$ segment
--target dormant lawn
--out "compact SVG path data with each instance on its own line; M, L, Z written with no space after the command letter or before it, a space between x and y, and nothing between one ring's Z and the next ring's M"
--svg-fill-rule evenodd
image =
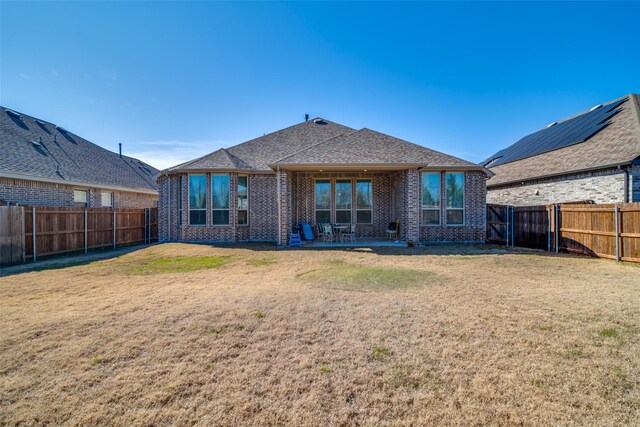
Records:
M217 247L165 243L115 258L77 265L64 265L0 278L0 425L350 425L639 425L640 417L640 266L581 257L483 247L448 246L411 249L278 251L268 246Z

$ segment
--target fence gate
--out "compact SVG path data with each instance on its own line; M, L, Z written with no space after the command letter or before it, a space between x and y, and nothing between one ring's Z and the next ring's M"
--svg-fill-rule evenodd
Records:
M509 240L509 222L508 220L511 207L505 205L487 204L487 216L486 239L488 243L501 244L508 244Z
M24 208L17 206L0 206L0 265L10 265L24 262L25 257Z

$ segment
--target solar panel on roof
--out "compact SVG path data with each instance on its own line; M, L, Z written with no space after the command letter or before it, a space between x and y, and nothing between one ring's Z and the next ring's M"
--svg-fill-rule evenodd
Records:
M496 153L481 163L484 166L490 165L492 167L530 157L586 141L608 125L611 118L620 111L619 106L629 99L625 98L603 107L593 109L588 112L573 118L556 124L524 137L512 145Z

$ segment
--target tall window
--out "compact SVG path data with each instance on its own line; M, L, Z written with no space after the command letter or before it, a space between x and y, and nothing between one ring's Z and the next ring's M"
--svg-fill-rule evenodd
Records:
M315 217L316 223L330 223L331 221L331 184L330 180L316 180L315 185Z
M178 176L177 184L176 199L177 197L176 203L178 214L176 223L181 226L182 222L183 207L182 194L182 186L183 180L182 175Z
M212 175L211 179L212 187L212 225L229 225L229 175Z
M88 194L87 190L75 190L74 188L74 203L80 205L87 207Z
M422 225L440 225L441 189L441 174L436 172L437 173L422 173Z
M206 175L189 175L189 225L206 225Z
M446 173L445 177L446 189L446 222L450 225L460 225L464 224L464 173L460 172L454 173Z
M351 180L347 179L348 180L337 180L335 186L335 195L336 217L336 223L345 224L351 224L352 188Z
M237 191L238 195L238 225L244 225L248 224L248 176L239 175L238 178L238 186Z
M113 207L114 192L101 192L101 206L104 207Z
M372 181L369 179L358 179L356 182L356 222L359 224L372 224Z

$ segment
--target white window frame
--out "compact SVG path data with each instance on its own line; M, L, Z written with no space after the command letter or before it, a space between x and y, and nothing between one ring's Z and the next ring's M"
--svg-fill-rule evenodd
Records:
M88 189L82 189L74 188L73 191L73 200L74 204L80 205L84 205L86 208L88 205L89 194ZM81 201L77 200L76 195L78 193L84 193L84 201Z
M349 178L344 178L335 180L334 189L333 194L334 192L333 202L335 209L335 222L338 224L349 224L353 223L353 194L353 180ZM337 192L338 182L345 183L349 183L350 192L349 197L349 209L338 208L337 197ZM338 222L338 212L349 212L349 222Z
M444 220L448 226L455 227L461 227L465 226L466 222L466 214L465 210L466 196L466 174L462 171L450 171L445 173L444 181L443 183L445 190L445 216ZM449 174L461 174L463 178L462 181L462 208L450 208L447 206L448 202L447 187L446 181ZM462 211L462 223L449 223L447 219L448 215L446 214L450 211Z
M355 224L370 225L374 223L374 210L373 187L373 178L357 178L355 181L355 197L356 201L355 205L356 209L356 213ZM369 182L369 187L371 199L371 207L364 209L358 209L357 192L357 186L358 182ZM371 221L369 222L358 222L358 211L370 211L370 215Z
M227 227L231 225L231 217L230 213L231 209L231 178L230 174L226 173L217 173L215 174L211 174L209 180L211 184L211 189L210 193L211 199L211 225L218 227ZM226 208L213 208L213 178L216 176L226 176L228 181L228 203L227 201L228 207ZM219 224L214 224L213 213L216 211L228 211L227 219L228 217L227 223Z
M189 226L199 227L207 225L206 215L207 207L207 202L208 192L206 188L207 186L207 174L187 174L187 187L188 207L188 211L189 215L188 220ZM205 207L203 208L192 209L190 203L191 199L190 194L190 186L191 188L190 178L193 176L205 176ZM205 220L204 224L191 224L191 214L190 216L191 211L205 211Z
M331 203L332 200L331 196L332 188L332 180L329 178L315 178L314 181L314 222L318 224L317 217L317 212L320 211L324 212L327 211L329 212L329 223L332 223L331 219L332 214ZM327 181L329 185L330 196L329 199L329 209L317 209L317 185L318 181Z
M244 227L249 225L249 208L250 200L249 202L250 184L250 176L248 175L240 174L237 176L238 180L236 187L237 187L237 192L236 196L237 200L237 211L246 211L246 218L247 222L244 224L238 224L236 225ZM239 189L239 181L241 177L246 177L246 185L247 193L246 197L247 203L247 209L239 209L240 202ZM238 221L239 215L237 215L236 223Z
M442 187L443 181L441 172L422 172L421 181L421 185L420 189L421 193L421 215L420 222L421 220L421 225L434 227L441 226L443 221L442 216ZM426 207L423 205L424 177L427 175L438 175L438 207ZM438 211L438 224L428 224L424 223L424 219L423 211Z
M101 207L109 207L113 208L114 206L114 192L108 192L102 191L101 194ZM108 204L105 204L105 196L109 194L109 200Z

